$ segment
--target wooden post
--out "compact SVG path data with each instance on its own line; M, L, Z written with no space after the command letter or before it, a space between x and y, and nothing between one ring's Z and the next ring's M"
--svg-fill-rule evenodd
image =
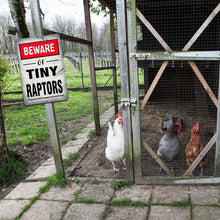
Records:
M120 68L121 90L122 112L123 116L124 128L125 146L126 162L126 176L127 180L134 181L133 154L131 132L130 107L129 103L124 103L125 100L129 100L130 99L129 90L129 76L128 69L127 44L126 23L126 17L125 0L117 0L116 4L117 10L117 22L118 38L119 58Z
M140 116L139 95L139 83L138 68L136 59L132 58L129 59L129 63L130 83L130 95L130 99L136 102L136 104L132 105L131 110L133 141L134 166L135 182L137 182L142 178L141 153L141 148L140 127ZM128 40L128 54L135 53L137 52L137 46L136 25L136 1L132 0L128 0L126 1L127 11L127 18Z
M83 75L83 68L82 59L82 55L80 51L80 65L81 69L80 67L81 71L81 77L82 83L82 87L84 90L84 86Z
M218 102L217 120L217 135L216 146L215 163L215 169L214 176L219 177L220 177L220 102ZM219 65L219 80L218 93L218 97L220 97L220 63Z
M113 78L113 86L114 100L115 112L115 116L118 112L118 104L117 100L118 102L117 91L117 80L116 69L116 65L115 48L115 41L114 24L114 19L112 10L110 10L110 22L111 38L111 50L112 62L112 66L114 66L113 70L112 68Z
M94 117L95 125L96 135L100 135L101 133L100 123L99 110L98 100L97 89L96 79L95 72L95 66L93 49L93 45L92 43L88 45L88 53L89 59L90 73L91 83L92 93L93 103ZM91 42L92 42L92 32L91 23L89 6L89 2L88 0L84 0L84 8L85 18L86 32L87 40Z
M65 176L65 174L63 164L62 157L59 140L56 122L55 115L54 107L53 103L47 103L49 104L45 104L46 113L50 135L51 144L53 149L54 160L57 174L61 176ZM31 0L30 2L30 6L32 18L32 22L34 30L35 37L39 37L43 36L43 27L41 17L39 4L39 0Z

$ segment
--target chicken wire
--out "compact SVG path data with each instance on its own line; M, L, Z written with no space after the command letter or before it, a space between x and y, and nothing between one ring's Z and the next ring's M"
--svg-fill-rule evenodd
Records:
M141 120L141 136L156 154L159 141L166 132L161 127L164 115L169 111L175 117L181 118L183 125L182 129L178 136L181 148L180 152L175 158L173 164L176 176L182 176L188 168L186 163L185 148L190 139L192 127L199 121L201 141L205 147L216 132L217 109L187 61L170 61L167 66L149 99L143 111L140 112ZM181 51L187 43L219 3L218 1L150 1L136 0L136 6L173 51ZM215 51L220 49L219 38L220 16L218 13L191 47L189 51ZM164 51L164 49L158 41L137 17L137 47L138 51ZM216 97L218 96L218 87L219 71L217 62L208 61L195 61L198 68ZM145 91L140 91L140 95L144 95L149 88L155 77L163 61L138 61L138 67L144 72L145 78ZM167 175L159 172L160 166L142 145L141 162L143 176L150 176ZM215 144L206 155L207 163L204 168L204 176L214 176L215 148ZM196 177L201 171L197 167L193 173ZM163 161L170 169L170 162L164 159Z

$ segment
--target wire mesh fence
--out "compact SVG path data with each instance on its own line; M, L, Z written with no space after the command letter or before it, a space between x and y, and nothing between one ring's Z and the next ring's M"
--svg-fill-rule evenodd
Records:
M170 131L163 129L163 123L164 117L167 113L171 113L173 122L177 120L181 122L181 131L177 134L180 144L180 148L174 158L170 159L173 152L179 146L173 146L174 150L169 151L173 140L172 136L166 143L164 149L164 154L159 157L166 165L170 170L173 165L173 174L177 176L183 176L190 165L189 156L192 163L197 158L186 154L186 147L192 136L191 132L196 123L199 123L200 141L205 147L216 132L217 112L217 107L212 98L218 96L218 87L219 67L218 63L207 59L207 61L192 61L193 65L197 67L196 71L188 61L170 61L163 72L161 77L151 95L143 111L140 112L141 118L141 135L149 146L157 153L160 139ZM182 51L191 39L192 43L188 49L191 51L206 51L219 50L220 48L218 36L219 30L220 15L218 14L209 19L207 27L203 29L198 38L194 42L192 38L202 25L213 12L218 5L218 1L148 1L136 0L136 6L145 18L161 36L164 42L174 51ZM138 19L139 33L141 37L137 43L139 52L144 51L165 51L161 41L153 35L152 28L146 27L146 23ZM146 148L142 146L141 160L143 176L163 176L167 174L161 170L159 165ZM164 61L140 61L138 65L144 69L145 83L146 90L149 89L163 62ZM215 145L214 145L192 174L195 175L201 175L201 167L204 167L203 176L214 176L215 152ZM200 72L213 94L210 98L210 96L197 76L195 76ZM200 147L193 143L191 151L201 152Z

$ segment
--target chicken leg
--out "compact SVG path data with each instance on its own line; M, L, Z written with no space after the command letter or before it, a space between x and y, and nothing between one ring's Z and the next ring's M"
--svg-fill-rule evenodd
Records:
M125 167L122 169L126 170L126 159L124 158L123 157L122 161Z
M113 170L115 173L119 173L119 169L116 168L114 162L112 161L113 166Z

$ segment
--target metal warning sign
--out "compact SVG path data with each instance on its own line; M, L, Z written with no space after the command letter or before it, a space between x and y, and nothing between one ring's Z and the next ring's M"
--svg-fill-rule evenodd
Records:
M20 67L20 71L24 100L24 104L27 105L44 104L53 102L64 101L68 99L68 97L63 59L60 46L60 40L59 35L48 35L41 38L28 38L19 40L18 50Z

